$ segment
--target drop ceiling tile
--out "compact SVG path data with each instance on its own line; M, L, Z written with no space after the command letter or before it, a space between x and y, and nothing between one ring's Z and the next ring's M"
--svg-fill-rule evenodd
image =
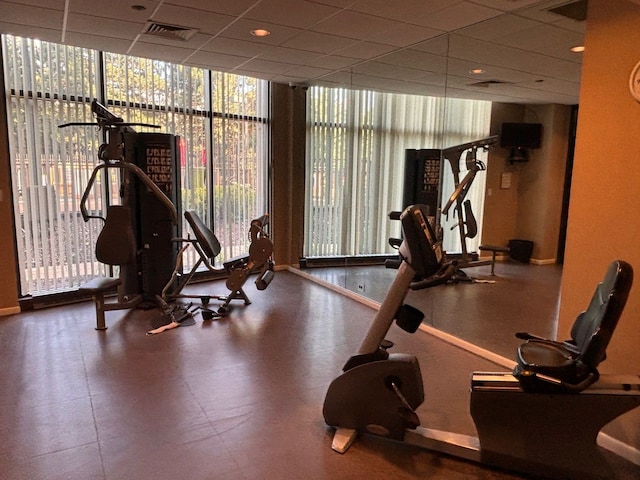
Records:
M28 27L35 27L49 29L61 29L63 24L63 11L50 8L22 5L6 2L0 2L0 18L5 23L18 25L23 24Z
M76 14L82 14L100 17L124 20L134 22L145 23L151 15L160 2L157 0L110 0L106 1L102 0L69 0L69 12ZM145 10L139 10L130 8L134 4L145 7Z
M447 60L445 57L411 49L405 49L391 53L377 59L378 62L394 65L407 67L434 72L445 73L447 66Z
M167 0L165 3L171 4L176 6L187 7L194 9L224 14L236 17L240 15L247 10L262 2L259 0L244 0L222 1L185 0Z
M162 60L166 61L182 63L186 57L192 53L192 50L177 47L162 45L164 46L159 46L158 44L148 43L141 41L137 41L134 45L129 53L131 55L154 59L158 59L160 51L161 51Z
M327 19L311 28L311 30L322 33L341 36L361 40L366 40L370 38L377 32L392 28L396 25L401 25L401 23L379 17L351 11L343 11L338 14Z
M397 49L395 47L372 42L358 42L351 45L335 51L341 55L349 57L358 58L365 60L376 58L382 55L385 55Z
M417 18L424 16L452 5L456 3L461 3L463 0L404 0L400 2L392 2L388 0L368 0L365 2L356 2L348 8L356 12L365 13L406 23L410 23Z
M335 84L343 86L347 86L352 85L353 75L350 71L346 70L340 70L342 71L337 71L330 74L322 77L322 82L327 82L331 84Z
M9 1L4 1L0 2L15 5L21 5L29 7L38 7L63 11L65 6L65 0L13 0Z
M23 24L13 24L0 20L0 32L4 34L25 37L38 39L43 41L47 41L57 43L61 43L61 33L59 29L51 29L31 26L27 26Z
M201 33L212 34L216 34L229 25L235 19L232 16L200 10L191 9L163 3L161 6L150 19L155 22L177 25L184 27L199 29Z
M327 54L343 50L360 42L356 40L344 37L336 36L310 31L303 31L282 43L283 46Z
M446 88L442 85L432 85L424 83L419 83L411 81L391 80L386 83L385 85L388 91L392 92L396 91L400 91L405 94L411 95L430 96L444 97L446 94Z
M500 11L466 1L455 4L433 13L415 19L413 23L438 30L451 31L459 29L488 19L500 14Z
M208 52L219 53L249 58L259 55L269 50L273 46L257 41L248 41L228 38L223 36L216 36L214 37L210 37L209 40L202 45L201 49Z
M315 52L284 47L273 47L263 52L259 57L260 59L299 65L305 66L306 65L312 65L315 60L321 58L322 54Z
M541 24L534 20L516 15L504 14L461 29L454 33L482 40L492 40L509 36L521 36L526 35L527 30L540 26Z
M369 36L368 40L383 44L391 45L397 47L407 47L412 45L435 37L444 33L444 32L420 26L407 24L401 24L393 23L390 27L379 32L373 33Z
M227 71L232 70L245 63L250 59L234 55L229 55L218 53L208 52L200 50L201 51L192 52L187 56L185 56L187 64L200 66L212 70Z
M272 75L283 75L295 68L295 64L263 60L259 58L254 58L241 65L241 69L254 71Z
M93 34L105 38L113 37L114 38L134 40L141 31L144 25L142 24L110 19L70 13L68 16L67 23L67 32L72 32L88 34Z
M349 67L353 65L361 62L361 60L356 58L344 57L336 55L325 55L313 61L313 66L320 68L323 68L331 70L337 70Z
M280 25L249 19L242 18L229 24L224 30L220 32L224 37L245 40L249 40L271 45L286 45L287 41L303 32L303 30L291 27ZM255 37L251 35L250 31L261 28L271 32L270 36L260 37Z
M356 66L353 69L354 74L364 75L390 79L399 79L412 80L423 76L424 72L420 70L404 67L390 65L377 62L367 62Z
M287 76L293 76L299 79L312 79L322 77L329 74L333 72L332 70L308 66L292 68L291 70L287 71Z
M531 28L521 32L513 33L502 35L493 39L497 43L525 50L537 50L538 48L560 44L564 45L569 44L575 45L580 44L583 40L583 36L578 33L559 28L554 25L539 24Z
M447 63L441 56L451 53L449 91L456 82L468 81L467 64L487 66L495 76L519 82L545 79L541 84L499 92L495 89L469 90L468 96L526 101L526 91L535 102L547 93L551 99L569 102L578 96L581 56L567 52L569 44L583 36L585 22L577 22L546 11L568 0L533 1L529 0L410 0L399 2L384 0L237 0L233 2L205 2L201 0L135 0L148 8L142 12L133 11L126 0L68 0L70 19L65 40L70 44L123 53L134 43L131 53L159 59L178 61L222 71L233 71L286 82L287 77L301 82L313 79L329 84L347 79L356 85L356 79L350 70L371 71L376 75L360 75L361 87L384 90L410 92L442 87L442 76L429 70L443 71ZM62 40L62 12L65 0L0 0L0 29L6 32L58 42ZM139 34L146 20L158 5L160 10L154 20L191 27L202 27L204 31L185 43L153 37L138 37L139 47L130 37ZM250 36L249 31L258 26L272 30L272 36L262 39ZM141 27L137 32L119 26L118 19ZM441 33L451 29L460 29L455 36ZM305 26L313 24L315 31L305 31ZM535 35L535 40L524 39L525 35ZM539 23L548 24L543 28L535 28Z
M327 19L341 11L341 9L308 1L300 0L266 0L257 5L246 14L245 18L259 21L305 29L309 28L322 21Z
M340 8L345 8L350 7L355 3L354 0L308 0L312 3L314 3L322 5L327 5Z
M411 50L416 50L440 56L446 56L450 48L449 43L449 35L443 35L411 46Z
M505 12L514 11L522 9L526 7L534 6L535 4L540 3L540 0L474 0L474 2L482 5L500 10Z

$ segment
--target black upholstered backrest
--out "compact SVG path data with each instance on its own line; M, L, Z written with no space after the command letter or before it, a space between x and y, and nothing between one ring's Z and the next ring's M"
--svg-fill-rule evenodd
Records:
M594 368L605 358L607 347L626 303L633 280L633 269L628 263L616 259L609 267L603 281L597 286L587 309L578 316L571 330L571 336L580 354L580 360L585 364Z
M116 265L121 266L130 263L134 258L136 246L134 237L130 211L128 207L117 205L108 206L104 225L96 241L95 254L98 261L110 265Z
M189 224L202 250L209 260L213 261L213 260L221 251L221 246L217 238L211 229L208 228L194 210L189 210L184 213L185 218Z

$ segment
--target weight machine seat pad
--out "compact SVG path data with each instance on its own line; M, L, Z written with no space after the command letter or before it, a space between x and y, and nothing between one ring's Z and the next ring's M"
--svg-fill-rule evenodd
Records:
M100 293L104 293L111 290L115 290L121 283L121 279L112 277L96 277L81 286L78 290L78 292L83 293L88 293L94 295Z
M511 249L507 246L484 245L479 245L481 246L477 247L481 250L483 250L502 253L509 253Z
M96 259L102 263L109 265L124 265L132 262L135 254L136 243L132 227L130 208L120 205L112 205L107 208L107 212L104 225L96 241L95 251Z
M184 212L185 218L189 224L200 246L207 257L212 261L218 256L221 251L221 246L217 238L211 229L209 229L194 210L188 210Z

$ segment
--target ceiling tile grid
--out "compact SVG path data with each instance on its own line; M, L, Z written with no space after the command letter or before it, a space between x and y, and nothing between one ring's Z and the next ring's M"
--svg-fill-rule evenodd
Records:
M522 103L578 103L581 56L568 50L582 42L586 23L548 11L554 7L567 4L572 0L406 0L398 3L387 0L236 0L230 1L168 0L0 0L0 32L114 52L124 53L254 76L284 83L328 85L417 94L445 94L453 96ZM151 22L194 29L188 40L154 36L144 32ZM255 37L249 32L257 28L267 29L272 33L265 37ZM468 72L474 67L485 71L476 77Z

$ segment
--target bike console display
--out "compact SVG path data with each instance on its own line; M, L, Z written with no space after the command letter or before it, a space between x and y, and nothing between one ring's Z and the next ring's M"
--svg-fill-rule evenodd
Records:
M440 268L443 255L441 243L437 239L433 229L421 205L413 205L406 208L401 216L401 220L404 240L400 248L400 254L405 261L420 275L425 278L430 277Z

